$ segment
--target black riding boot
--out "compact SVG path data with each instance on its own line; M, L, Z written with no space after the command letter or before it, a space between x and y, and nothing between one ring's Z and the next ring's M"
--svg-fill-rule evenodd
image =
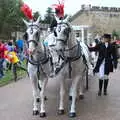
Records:
M99 87L98 96L101 96L102 91L103 81L102 79L99 79Z
M110 80L106 79L104 81L104 95L107 95L107 91L108 81Z

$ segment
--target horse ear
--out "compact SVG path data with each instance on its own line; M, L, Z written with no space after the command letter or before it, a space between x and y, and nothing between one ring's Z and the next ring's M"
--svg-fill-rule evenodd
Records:
M41 19L41 17L39 16L36 21L35 24L39 24L39 23Z
M60 24L61 20L59 20L59 18L55 16L55 18L58 24L59 22Z
M24 18L23 21L28 28L29 24Z
M64 20L64 22L68 22L69 18L69 16L67 16Z

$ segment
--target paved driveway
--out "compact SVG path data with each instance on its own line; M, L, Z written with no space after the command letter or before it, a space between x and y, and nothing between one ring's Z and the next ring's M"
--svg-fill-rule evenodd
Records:
M90 85L89 92L88 90L85 94L85 99L83 100L77 100L77 117L75 118L69 118L68 115L68 97L66 94L65 102L65 106L66 114L62 116L58 116L56 110L57 112L58 100L59 99L58 92L58 80L54 79L49 81L46 93L48 98L48 101L46 101L46 107L47 117L43 119L38 116L32 116L32 94L31 83L29 79L27 77L16 82L17 83L14 82L10 84L0 88L0 120L120 120L120 72L119 70L115 73L111 74L110 79L109 90L108 88L109 95L107 96L103 96L99 97L97 96L98 84L96 77L90 76ZM68 85L67 84L66 88L70 86Z

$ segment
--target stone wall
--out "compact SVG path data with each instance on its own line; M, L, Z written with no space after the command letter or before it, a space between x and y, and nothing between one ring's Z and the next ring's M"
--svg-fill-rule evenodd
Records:
M115 7L111 7L97 6L85 5L81 5L81 10L85 10L98 11L103 11L116 12L120 12L120 8Z
M84 6L80 7L83 8L75 14L72 18L71 21L72 25L88 25L92 27L91 32L93 32L95 34L99 33L100 35L104 33L112 33L113 30L120 31L120 8L116 8L112 7L111 8L107 7L91 6L90 5L85 8Z

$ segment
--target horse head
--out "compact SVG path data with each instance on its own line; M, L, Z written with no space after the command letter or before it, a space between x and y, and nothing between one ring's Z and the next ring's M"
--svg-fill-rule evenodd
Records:
M40 25L39 20L40 22L40 17L37 17L39 18L35 21L32 20L28 22L25 20L23 20L25 24L27 27L27 29L24 35L24 39L26 40L28 47L29 54L30 53L32 53L36 48L38 46L40 34Z
M69 38L69 35L71 31L71 27L68 21L68 18L64 19L65 20L60 20L57 18L56 17L57 23L57 25L55 29L54 30L54 34L56 38L56 48L59 50L64 49L65 45L66 45Z
M66 46L68 46L69 40L71 33L72 28L68 21L68 18L60 20L57 18L56 17L57 22L57 26L54 28L54 32L53 32L55 39L54 38L54 42L55 40L54 45L49 46L50 53L52 57L52 60L54 68L57 69L62 68L63 63L66 61L65 49L69 47ZM68 51L67 53L69 54Z

